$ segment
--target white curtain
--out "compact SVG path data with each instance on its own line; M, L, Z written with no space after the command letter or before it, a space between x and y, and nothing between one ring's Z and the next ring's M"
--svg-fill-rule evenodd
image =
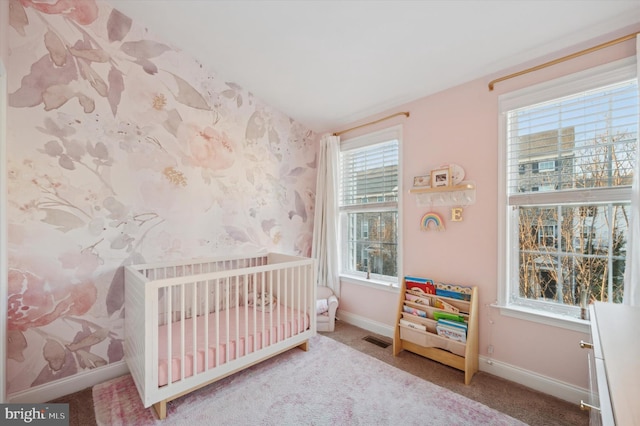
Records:
M626 267L625 270L623 303L632 306L640 306L640 141L637 141L636 148L636 162L632 187L632 195L630 221L627 239ZM640 80L640 35L638 35L636 41L636 64L638 68L637 76ZM640 87L638 95L640 98Z
M317 285L330 287L339 298L340 292L340 287L338 261L338 199L339 177L338 170L340 137L325 134L321 139L318 160L313 243L311 256L317 260Z

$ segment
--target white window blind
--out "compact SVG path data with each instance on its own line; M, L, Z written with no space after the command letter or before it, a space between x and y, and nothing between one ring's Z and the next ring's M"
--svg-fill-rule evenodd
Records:
M342 151L341 156L341 179L340 206L347 209L365 205L370 206L376 205L381 206L397 204L398 196L398 140L393 140L383 143Z
M507 135L509 168L507 172L509 205L529 204L537 201L552 202L559 197L551 191L560 191L562 199L569 202L597 201L618 201L629 198L628 191L632 181L637 133L637 80L629 80L620 83L509 111Z

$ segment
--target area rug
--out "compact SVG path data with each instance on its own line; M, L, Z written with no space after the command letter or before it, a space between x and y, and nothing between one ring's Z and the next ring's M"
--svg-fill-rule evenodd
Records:
M167 407L167 419L163 422L157 419L152 408L144 409L130 374L95 386L92 391L97 425L146 425L163 424L196 426L203 425L429 425L525 425L519 421L484 405L405 372L325 336L317 335L310 340L310 351L294 349L170 402Z

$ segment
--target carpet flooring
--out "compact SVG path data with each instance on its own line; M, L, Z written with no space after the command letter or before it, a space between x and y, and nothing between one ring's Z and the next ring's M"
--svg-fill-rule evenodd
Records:
M290 350L168 403L166 422L174 426L213 425L246 426L296 426L303 425L326 426L342 425L357 426L384 425L474 426L479 425L504 426L527 426L523 422L468 398L406 372L321 334L309 339L310 351ZM151 410L144 408L138 397L137 389L130 374L93 386L93 399L97 423L103 426L124 425L155 426L165 423L156 420Z
M376 340L391 342L387 337L372 335L377 338L373 342L364 338L373 334L354 326L338 321L335 333L322 333L326 336L348 345L355 349L412 374L486 405L533 426L538 425L542 426L553 425L564 426L589 425L588 412L581 411L577 405L556 398L494 376L481 372L475 374L470 385L464 385L462 372L406 351L401 352L397 357L393 357L391 345L385 348L378 345ZM52 402L69 404L70 418L70 426L87 426L96 424L92 396L92 389L90 388L59 398Z

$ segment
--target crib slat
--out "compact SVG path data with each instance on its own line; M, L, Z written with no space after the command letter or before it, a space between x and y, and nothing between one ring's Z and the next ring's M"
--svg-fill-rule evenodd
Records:
M225 339L223 343L225 346L225 362L229 361L230 350L229 339L229 311L226 309L228 293L227 290L227 284L228 278L223 278L221 281L223 286L222 289L222 293L221 297L222 299L221 303L222 303L223 314L225 318L225 329L224 333Z
M240 325L239 310L237 308L239 304L238 291L238 276L236 275L230 278L230 289L233 293L233 305L235 316L235 339L234 339L236 343L235 348L236 353L235 355L237 359L239 357L240 347L240 331L239 329ZM231 309L231 306L228 306L228 309Z
M214 282L214 290L215 294L214 301L215 323L215 331L214 329L215 337L215 346L216 366L220 366L220 323L219 319L220 315L220 301L219 281L217 278Z
M302 279L301 273L302 267L297 267L295 272L296 276L295 282L297 283L296 287L297 293L297 318L298 323L302 319L303 321L301 325L299 324L297 328L298 331L302 333L305 329L304 324L305 324L304 317L300 317L302 312L304 311L307 304L302 292L302 283L301 279Z
M278 296L278 304L276 305L278 308L276 314L276 322L278 326L276 330L276 342L280 342L283 338L283 334L284 330L280 332L280 327L282 327L282 321L280 321L281 313L280 311L284 308L286 311L287 307L282 305L282 303L280 300L280 292L282 289L282 282L279 269L278 271L278 280L276 283L276 293ZM285 276L286 279L286 273Z
M194 376L198 374L198 367L197 369L198 361L198 350L197 346L198 328L197 322L198 316L198 306L197 302L198 284L197 282L192 282L192 292L191 311L190 315L192 327L192 368Z
M299 276L297 280L296 277L300 268L296 267L291 270L290 274L291 280L291 286L290 284L292 295L291 293L292 305L292 314L291 323L292 331L291 335L298 334L299 331L297 325L294 332L294 326L298 321L300 309L300 305Z
M298 311L300 311L300 307L302 306L302 290L299 285L297 285L298 295ZM298 277L297 282L300 283L300 279L302 278L300 269L299 266L296 270ZM291 335L293 335L293 331L292 329Z
M209 349L210 345L209 340L209 318L210 312L209 299L210 289L209 285L209 281L204 281L204 294L203 296L205 301L204 316L204 371L206 372L209 368Z
M289 306L289 280L286 278L290 275L287 273L285 277L284 294L284 305L287 309ZM288 311L290 310L286 309L285 308L284 315L284 322L285 326L284 335L286 336L287 331L286 328L287 320L289 316Z
M265 312L264 310L260 310L261 319L262 327L262 347L265 347L267 344L266 337L267 339L265 327L266 326L265 317ZM261 285L259 291L261 295L265 290L267 272L265 270L264 272L263 270L262 275Z
M180 310L179 314L180 330L179 342L180 348L180 371L181 371L179 379L182 380L185 378L186 368L185 363L186 365L185 340L186 336L185 331L185 312L186 308L185 303L185 288L186 284L181 284L178 289L180 296Z
M254 322L253 320L254 340L254 345L258 344L259 341L262 346L263 341L263 337L264 333L258 327L258 313L255 308L255 303L251 308L251 313L252 311ZM261 282L261 277L260 273L253 273L253 281L252 286L249 291L250 291L250 297L254 302ZM258 340L258 332L260 332L260 337Z
M250 336L252 335L249 331L249 310L247 305L248 297L248 291L249 279L248 274L244 274L242 281L242 297L244 308L244 324L245 328L244 332L245 340L244 338L245 346L245 354L249 354L249 350ZM255 344L253 347L255 351L256 349Z
M268 310L262 309L265 313L266 321L268 323L266 327L268 331L269 337L267 341L267 346L272 344L275 337L273 330L272 323L271 319L273 315L273 310ZM268 278L265 284L264 292L268 294L273 294L274 282L275 277L273 271L268 271ZM264 305L264 299L263 302Z
M315 266L308 266L306 269L306 276L304 290L307 297L308 302L305 308L305 318L310 317L316 313L313 309L315 302L315 286L316 286L314 274L314 270ZM313 289L309 289L309 286L313 286ZM309 309L307 312L307 307Z
M173 308L172 303L172 292L170 291L170 287L165 287L165 295L167 302L167 310L165 311L167 340L167 385L169 386L173 382L172 377L172 329L171 325Z

